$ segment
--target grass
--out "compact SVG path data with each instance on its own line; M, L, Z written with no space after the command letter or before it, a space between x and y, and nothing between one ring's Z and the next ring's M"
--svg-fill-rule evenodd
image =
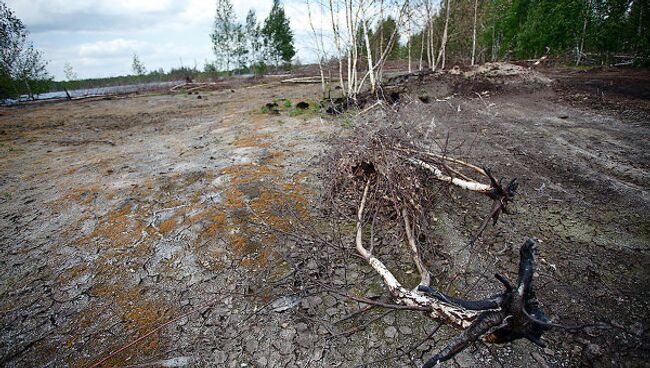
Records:
M307 111L308 110L300 109L293 109L289 111L289 116L294 117L304 115Z
M347 128L345 129L350 129L354 127L354 124L350 115L346 113L341 115L340 120L342 127Z

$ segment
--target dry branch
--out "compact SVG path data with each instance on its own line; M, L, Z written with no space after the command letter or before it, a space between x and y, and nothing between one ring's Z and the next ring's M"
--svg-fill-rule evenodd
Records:
M426 362L425 367L432 367L451 358L470 344L479 340L491 343L503 343L524 337L542 346L541 335L553 325L541 309L532 287L535 243L531 238L521 246L518 279L514 286L502 275L495 276L504 286L504 292L479 300L466 300L447 295L431 287L431 275L421 257L419 235L431 225L427 222L428 214L433 210L436 182L485 195L494 201L490 212L480 229L479 236L491 218L495 223L502 212L507 213L507 204L514 198L517 188L516 178L504 185L502 180L495 179L490 170L450 157L445 153L430 152L425 146L418 144L417 134L397 129L379 129L377 133L368 135L367 130L356 133L349 141L338 145L329 167L331 178L328 191L334 208L343 214L354 211L356 224L355 244L357 252L382 279L395 304L422 311L433 318L463 330L459 335L449 341L445 347ZM375 220L390 224L390 228L401 229L404 240L420 275L420 284L413 290L407 289L373 252L373 247L364 246L364 225L371 219L374 227ZM467 170L489 179L487 183L476 181L461 172Z

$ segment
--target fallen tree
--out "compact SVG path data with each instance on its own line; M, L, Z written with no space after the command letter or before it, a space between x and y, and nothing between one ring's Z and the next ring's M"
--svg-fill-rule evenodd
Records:
M520 248L518 278L514 284L498 273L494 276L504 287L503 292L478 300L465 300L447 295L431 287L431 274L421 255L421 235L430 226L429 219L440 183L484 195L493 201L491 209L473 240L477 239L484 231L491 218L496 225L501 213L507 213L507 205L516 196L517 180L513 179L507 185L493 176L490 170L448 156L444 149L434 150L421 144L421 138L401 129L386 128L372 135L361 130L346 142L338 145L328 167L329 176L328 195L333 208L341 215L355 220L355 251L381 278L396 305L423 312L432 318L459 328L463 331L425 363L423 367L432 367L453 357L470 344L479 340L489 343L502 343L525 338L540 346L545 345L541 338L544 332L555 325L549 321L535 295L533 284L535 241L529 238ZM393 230L398 229L419 274L420 284L413 289L406 288L374 253L375 227L384 223ZM472 177L481 177L483 181Z

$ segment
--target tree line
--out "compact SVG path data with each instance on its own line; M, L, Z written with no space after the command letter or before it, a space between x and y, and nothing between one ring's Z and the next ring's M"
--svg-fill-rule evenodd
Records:
M650 35L650 2L646 0L306 0L309 13L309 20L315 39L315 50L321 71L321 77L325 88L325 66L333 59L338 65L337 82L348 97L354 98L358 92L367 87L373 90L381 83L386 62L392 59L407 60L407 71L445 69L451 62L472 65L478 62L518 59L531 59L551 55L563 63L599 65L649 65ZM317 13L328 14L328 29L317 29L312 16Z
M216 59L214 63L206 64L206 70L223 71L227 72L244 70L261 72L265 71L268 65L273 65L277 67L290 64L296 53L294 45L294 37L287 17L279 0L274 0L272 8L266 19L262 22L258 22L255 11L250 9L243 24L237 20L230 0L217 0L216 11L211 38L213 49Z
M452 63L472 64L488 61L538 58L544 55L554 55L566 63L598 65L650 65L650 1L644 0L304 0L309 14L309 23L315 39L311 44L316 54L322 80L331 72L323 66L333 61L336 66L333 77L347 96L354 96L364 88L374 89L382 82L386 61L391 60L406 60L406 71L443 69ZM214 75L248 72L262 73L271 65L277 68L289 65L296 54L293 32L280 0L273 0L272 10L263 21L258 21L255 11L251 9L243 21L237 20L231 0L216 0L216 10L210 38L215 57L214 63L206 61L203 72ZM0 0L0 98L37 94L46 91L52 85L43 56L29 41L25 26L4 3ZM148 73L135 54L132 69L140 77L160 78L169 74L159 69ZM315 12L326 18L325 29L317 27L312 17ZM67 62L64 69L70 82L76 78L72 66ZM196 66L185 71L198 73Z

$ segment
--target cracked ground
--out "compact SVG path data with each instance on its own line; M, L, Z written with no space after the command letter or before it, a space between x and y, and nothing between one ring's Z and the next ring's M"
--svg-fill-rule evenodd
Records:
M300 253L322 251L256 227L261 223L282 230L310 217L318 197L320 161L332 135L349 134L350 115L332 119L310 111L299 113L281 102L278 116L261 112L262 105L275 99L316 102L319 87L274 84L202 94L202 99L187 94L137 95L104 100L1 108L0 113L0 362L7 367L89 367L141 336L148 336L103 362L102 366L169 366L350 367L388 357L422 340L436 325L417 313L374 311L347 320L360 306L332 295L303 293L287 284L296 267L317 272L323 266L311 259L295 262ZM437 216L436 242L445 256L431 263L436 281L480 298L499 288L496 284L476 288L476 269L514 273L516 250L527 236L541 239L539 297L556 321L571 323L607 322L615 328L583 336L551 332L546 350L521 341L503 346L476 345L456 357L448 366L577 366L581 364L639 366L648 358L649 243L650 131L644 99L628 110L598 110L584 102L598 97L590 92L548 88L452 92L434 83L413 87L398 112L389 114L400 121L432 124L432 137L466 143L459 157L487 166L508 177L519 176L523 187L516 214L506 218L506 223L489 228L474 250L464 246L490 205L473 196L455 192L455 200L466 199L464 208L442 201ZM370 297L386 293L369 268L356 259L346 270L332 271L360 294ZM455 330L442 328L440 335L407 354L374 366L413 366L439 348ZM414 97L423 93L440 99L426 104ZM375 110L362 119L387 119L386 114ZM345 331L362 326L354 335Z

